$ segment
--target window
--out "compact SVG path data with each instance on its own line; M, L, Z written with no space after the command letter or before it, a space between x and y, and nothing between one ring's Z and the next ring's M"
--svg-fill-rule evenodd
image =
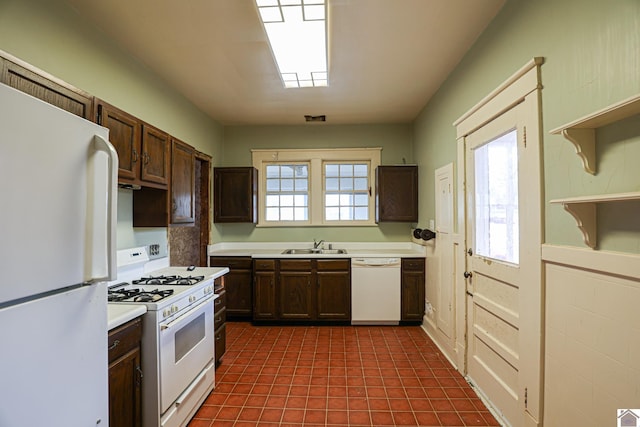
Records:
M325 220L330 221L355 221L360 220L365 221L369 219L369 165L366 163L325 163L324 171L325 201L324 205L325 215Z
M519 232L518 209L518 170L517 131L513 130L475 149L475 174L476 196L475 200L476 226L476 234L475 238L477 254L485 257L502 260L515 264L519 264Z
M266 221L307 221L309 217L309 177L308 172L309 168L307 164L267 164L266 169Z
M253 164L259 171L260 185L259 217L258 226L284 226L289 225L304 226L375 225L374 202L371 192L375 169L380 163L380 148L363 148L365 149L289 150L252 150Z

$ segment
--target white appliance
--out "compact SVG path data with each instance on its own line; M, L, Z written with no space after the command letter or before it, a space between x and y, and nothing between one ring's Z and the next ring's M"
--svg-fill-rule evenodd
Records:
M399 324L401 317L401 258L353 258L351 262L352 292L352 325L388 325Z
M108 130L0 83L0 195L2 202L0 213L0 340L1 349L0 380L3 386L0 408L0 427L34 426L103 427L108 425L108 385L106 281L115 276L115 242L116 196L118 161L116 152L108 142Z
M186 425L214 387L215 377L215 355L214 312L217 296L214 292L214 279L227 273L230 269L215 267L167 267L147 272L150 263L145 247L118 251L118 280L109 283L108 299L110 304L144 304L147 309L143 322L142 345L142 365L143 423L145 427L181 427Z

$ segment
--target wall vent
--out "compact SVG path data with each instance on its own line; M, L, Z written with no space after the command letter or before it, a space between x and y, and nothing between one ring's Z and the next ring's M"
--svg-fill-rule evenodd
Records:
M321 115L315 116L309 115L305 115L304 117L306 122L325 122L326 120L326 115Z

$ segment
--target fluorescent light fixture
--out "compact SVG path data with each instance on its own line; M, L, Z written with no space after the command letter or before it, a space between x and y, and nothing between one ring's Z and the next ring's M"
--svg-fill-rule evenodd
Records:
M327 54L326 43L326 13L325 0L256 0L257 7L266 32L277 64L282 77L285 88L318 87L328 86Z

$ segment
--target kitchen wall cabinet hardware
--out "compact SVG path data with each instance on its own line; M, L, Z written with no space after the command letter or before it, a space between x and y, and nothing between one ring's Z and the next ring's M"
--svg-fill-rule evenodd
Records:
M565 210L571 214L583 236L584 243L590 248L595 249L597 245L597 229L596 206L600 203L608 203L640 200L640 192L630 192L628 193L623 193L587 196L562 199L554 199L549 202L553 204L562 204Z
M216 368L221 364L221 360L226 350L226 317L227 311L226 307L227 299L227 294L226 287L217 286L222 284L223 278L221 277L216 279L216 293L218 294L218 298L214 302L214 327L215 349L215 354ZM226 286L226 276L224 282Z
M349 259L314 259L292 259L254 260L254 308L253 319L255 323L264 320L283 322L320 322L330 321L349 322L351 318L351 283Z
M401 275L401 321L406 322L422 322L425 310L425 258L402 258Z
M170 199L171 205L171 224L193 224L195 221L195 149L187 144L172 137L171 148L171 183L170 187L171 195Z
M268 320L275 320L278 318L276 310L276 260L256 259L254 262L254 275L253 298L253 321Z
M141 364L141 353L142 319L138 317L110 331L108 335L109 388L109 427L138 427L142 425L141 408L141 396L143 373L140 368Z
M238 320L245 320L251 318L253 309L252 298L253 263L251 257L216 257L210 257L210 266L215 267L228 267L230 272L225 275L226 303L226 314L229 319Z
M560 134L574 145L577 154L581 160L585 171L591 174L595 174L597 170L596 159L596 130L607 125L617 122L640 113L640 93L620 102L613 104L598 111L566 124L550 131L551 134Z
M376 222L418 222L418 167L414 165L395 165L389 166L381 165L376 168Z
M0 82L26 93L48 103L88 120L92 120L93 110L93 96L62 81L35 67L5 53L0 50Z
M219 168L214 168L214 222L219 223L257 223L258 195L258 174L257 169L250 167L223 167Z

